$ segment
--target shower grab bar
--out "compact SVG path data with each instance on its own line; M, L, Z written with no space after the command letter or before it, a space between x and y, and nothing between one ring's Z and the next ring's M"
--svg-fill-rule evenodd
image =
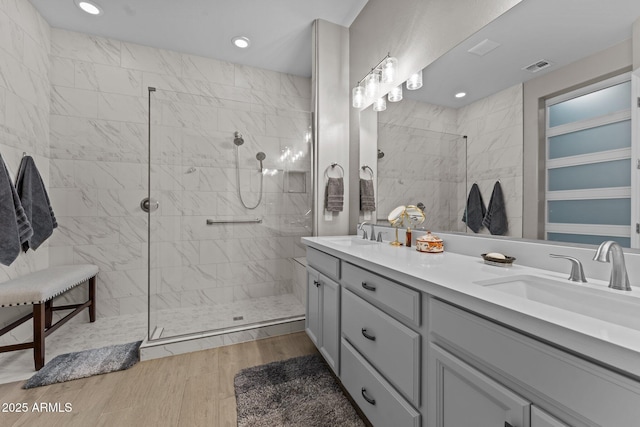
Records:
M207 219L206 222L207 225L220 224L228 224L253 223L257 223L259 224L263 222L262 218L255 218L257 219L239 220L219 220Z

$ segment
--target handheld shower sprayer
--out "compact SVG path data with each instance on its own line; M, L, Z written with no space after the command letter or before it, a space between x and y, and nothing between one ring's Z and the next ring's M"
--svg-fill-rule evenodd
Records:
M267 155L263 152L259 152L256 154L256 158L259 162L260 166L260 171L262 174L263 168L263 160L265 160L266 156Z
M234 134L233 142L235 146L236 174L237 193L241 203L247 209L256 209L260 204L262 199L263 193L263 181L264 177L263 170L263 159L264 161L267 155L263 152L259 152L256 154L256 158L259 162L260 167L259 171L260 175L260 187L259 196L258 200L255 205L251 206L247 205L243 199L242 194L240 188L240 178L239 151L239 146L243 145L245 141L244 140L241 133L237 130Z

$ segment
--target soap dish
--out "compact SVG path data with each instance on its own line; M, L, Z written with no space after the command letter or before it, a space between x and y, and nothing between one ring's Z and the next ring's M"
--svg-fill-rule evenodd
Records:
M507 267L511 266L516 259L516 258L508 256L505 256L505 259L494 258L492 257L488 257L487 254L481 254L485 264L494 266L503 267Z

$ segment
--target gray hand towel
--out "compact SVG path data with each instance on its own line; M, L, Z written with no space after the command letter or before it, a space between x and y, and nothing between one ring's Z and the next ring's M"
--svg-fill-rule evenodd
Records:
M374 189L373 180L369 179L360 179L360 211L376 211L375 202Z
M342 212L343 208L344 190L343 177L339 178L328 178L327 184L325 190L325 209L330 212Z
M482 223L489 230L492 235L504 235L508 229L508 225L505 204L504 198L500 183L498 180L495 184L486 213Z
M0 154L0 262L4 265L8 266L16 259L20 252L20 246L32 236L33 232L32 228L20 202L18 195L9 175L6 165Z
M468 197L466 208L464 213L462 219L474 233L478 233L482 227L484 218L486 213L486 209L478 186L475 182L471 188Z
M30 222L33 229L33 236L21 245L25 252L30 248L35 251L46 239L52 235L53 231L57 226L57 222L43 181L40 175L32 157L28 156L24 156L20 165L16 182L16 189L19 196L26 215Z

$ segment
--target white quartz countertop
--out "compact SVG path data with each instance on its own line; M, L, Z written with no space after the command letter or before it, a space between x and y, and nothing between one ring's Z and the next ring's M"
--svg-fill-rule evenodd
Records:
M584 356L623 373L640 378L640 331L516 296L474 283L476 282L521 275L535 275L563 281L567 279L569 273L561 273L515 264L509 268L486 265L478 253L477 257L448 252L439 254L421 253L412 248L396 247L383 243L365 245L349 244L350 236L335 237L305 237L301 240L308 246L330 254L421 291L452 303L564 349ZM605 292L620 293L607 287L607 282L587 277L589 286L594 286ZM632 292L625 292L625 296L636 299L640 305L640 289L636 287ZM571 283L567 280L567 286L585 286Z

